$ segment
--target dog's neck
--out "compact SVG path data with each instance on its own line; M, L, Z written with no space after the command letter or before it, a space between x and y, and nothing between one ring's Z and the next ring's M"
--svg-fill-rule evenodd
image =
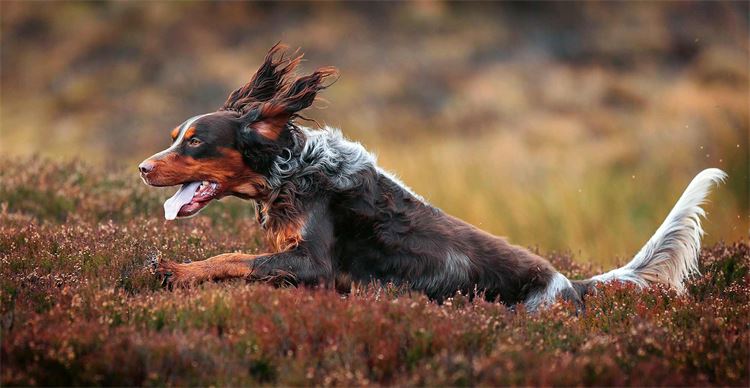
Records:
M319 130L299 127L290 146L284 149L274 161L266 179L267 186L255 198L257 219L263 229L270 233L287 234L291 226L303 227L306 214L306 204L317 203L316 196L324 197L333 193L347 191L362 185L364 180L376 173L376 159L362 145L345 139L339 130L327 127Z

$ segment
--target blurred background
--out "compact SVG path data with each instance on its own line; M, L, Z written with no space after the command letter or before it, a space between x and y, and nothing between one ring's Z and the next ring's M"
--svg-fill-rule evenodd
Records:
M509 237L512 242L545 250L572 250L580 261L606 263L632 256L657 228L692 177L705 167L720 167L729 173L730 179L710 197L707 241L747 239L749 231L748 156L749 108L748 2L530 3L458 3L436 2L390 3L20 2L1 2L0 144L4 159L32 155L64 160L79 159L99 169L123 169L137 186L136 163L170 144L169 131L190 116L216 110L230 91L247 81L271 46L280 40L307 53L302 73L330 64L339 67L341 78L306 115L328 125L338 127L377 154L380 162L438 207L493 233Z

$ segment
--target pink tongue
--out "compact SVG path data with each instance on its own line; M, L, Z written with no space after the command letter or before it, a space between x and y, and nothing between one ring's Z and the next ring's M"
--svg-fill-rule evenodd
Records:
M180 189L170 198L164 202L165 218L168 220L174 220L182 206L191 202L192 199L201 182L191 182L182 185Z

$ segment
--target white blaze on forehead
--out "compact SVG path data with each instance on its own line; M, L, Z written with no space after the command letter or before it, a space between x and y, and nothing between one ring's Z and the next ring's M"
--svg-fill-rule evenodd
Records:
M179 144L180 144L183 139L185 134L190 127L199 119L206 116L213 114L211 113L207 113L205 114L197 115L192 117L184 122L180 127L178 135L170 148L174 147Z
M201 182L190 182L182 185L174 195L164 202L165 219L170 220L174 220L179 212L182 206L191 202L192 199ZM186 132L198 119L212 114L211 112L206 114L196 115L187 120L180 126L178 135L170 147L154 156L154 158L173 150L182 142Z
M178 135L170 147L151 156L149 159L158 159L162 157L168 153L174 151L177 147L182 141L187 130L199 119L206 116L213 114L214 113L206 113L208 114L203 114L192 117L180 125Z

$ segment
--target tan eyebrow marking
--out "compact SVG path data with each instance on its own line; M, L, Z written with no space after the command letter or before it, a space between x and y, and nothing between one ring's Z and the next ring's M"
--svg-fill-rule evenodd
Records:
M184 137L184 139L188 140L193 136L194 136L196 131L195 127L191 127L185 132Z
M177 126L172 130L170 134L172 139L175 140L179 134L180 128L180 126Z

